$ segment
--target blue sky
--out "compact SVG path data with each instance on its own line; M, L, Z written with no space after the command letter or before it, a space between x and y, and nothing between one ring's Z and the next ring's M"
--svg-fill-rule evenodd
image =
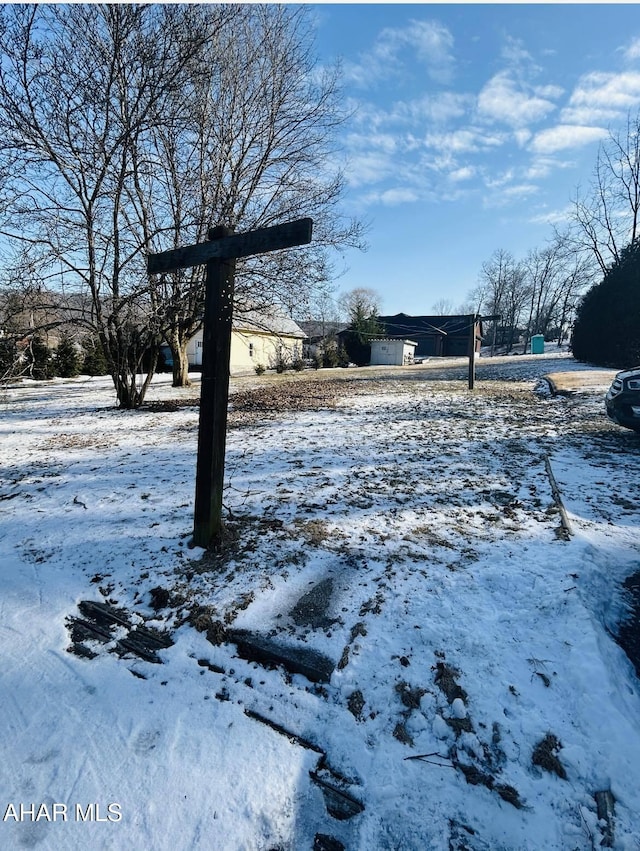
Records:
M543 247L552 234L552 223L562 225L578 186L588 186L600 142L608 132L625 129L629 110L634 117L640 107L640 11L637 4L451 4L315 4L317 50L321 63L342 58L344 94L355 113L342 137L348 161L344 211L371 221L368 252L349 251L345 259L348 270L337 282L341 291L364 285L375 288L383 297L383 313L429 314L437 300L448 299L458 307L477 283L482 263L497 249L505 249L522 259L530 249Z

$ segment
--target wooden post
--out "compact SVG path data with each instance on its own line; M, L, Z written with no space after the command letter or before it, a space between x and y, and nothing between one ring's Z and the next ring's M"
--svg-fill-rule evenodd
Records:
M233 307L235 259L310 243L312 236L312 219L305 218L236 235L224 225L209 229L209 241L149 255L147 261L147 274L160 274L207 263L205 307L203 331L203 354L193 544L206 548L219 540L222 529L222 498L223 488Z
M471 324L469 340L469 364L468 387L470 390L474 389L475 381L475 357L476 335L476 316L472 315L470 318L470 324Z
M231 258L214 258L207 261L205 305L203 331L203 351L195 498L193 544L207 549L212 542L220 537L222 522L222 510L227 419L230 356L233 310L235 260ZM231 235L230 229L220 226L209 230L209 239L217 239Z

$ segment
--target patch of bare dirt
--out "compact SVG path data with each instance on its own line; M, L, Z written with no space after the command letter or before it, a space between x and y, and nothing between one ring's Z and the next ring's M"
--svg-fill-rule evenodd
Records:
M229 400L228 424L230 428L244 426L287 412L318 410L336 407L337 401L349 393L352 381L305 379L284 381L267 381L264 386L235 390L231 389ZM146 402L142 409L156 413L167 413L176 412L186 408L198 408L200 403L199 396L186 397Z
M273 384L264 387L233 392L229 398L230 407L228 417L228 423L231 428L249 424L255 420L286 412L309 411L331 408L335 408L340 397L344 395L344 388L341 382L335 382L311 380L304 380L287 383Z

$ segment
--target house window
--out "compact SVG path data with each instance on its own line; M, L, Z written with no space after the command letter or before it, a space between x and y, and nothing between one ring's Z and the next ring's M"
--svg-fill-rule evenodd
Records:
M254 356L254 345L251 341L249 344L249 354L250 358L253 358Z
M203 341L199 340L197 342L197 348L202 348L203 346Z

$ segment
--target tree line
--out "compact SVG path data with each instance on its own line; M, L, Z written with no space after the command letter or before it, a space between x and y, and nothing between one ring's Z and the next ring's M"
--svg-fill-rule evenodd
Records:
M175 386L188 383L187 342L201 326L204 291L202 268L149 277L146 273L147 254L203 241L211 225L223 224L235 231L264 227L304 215L314 219L314 242L302 252L283 251L237 263L235 311L254 310L272 304L299 305L330 286L333 250L363 245L363 224L340 214L344 180L337 153L336 133L346 118L340 98L339 69L318 67L308 9L270 5L200 4L34 4L2 7L0 11L0 233L6 248L2 266L5 317L0 316L5 350L34 330L34 316L44 317L40 329L51 332L57 324L73 328L78 343L100 347L121 408L141 405L165 340L172 350ZM21 325L8 296L17 292L28 299L29 323Z
M591 179L584 190L577 190L562 229L556 228L545 247L532 249L521 260L505 249L497 249L482 265L477 286L469 292L465 303L457 306L448 298L440 298L432 307L433 316L481 314L500 318L484 322L484 344L492 354L527 350L534 335L541 335L548 341L571 344L576 358L600 365L622 367L640 363L640 111L634 118L630 113L623 131L611 130L599 147ZM368 341L382 331L378 318L382 297L368 287L358 287L345 294L331 312L324 306L323 316L346 318L350 331L346 339L349 359L357 363L367 363Z
M557 236L547 247L530 251L524 260L516 260L510 252L499 248L482 266L478 286L470 293L469 300L476 307L471 311L501 318L486 323L485 344L491 347L492 354L498 351L510 353L517 344L525 352L533 335L542 335L548 340L557 340L559 346L568 341L576 310L585 288L593 279L594 271L589 259L572 250L567 244L564 236Z
M500 315L501 319L488 323L485 332L492 351L512 351L516 343L523 344L525 352L533 335L542 334L547 340L570 341L576 358L600 365L623 367L640 361L640 256L638 250L640 235L640 115L639 111L634 118L630 113L623 131L611 130L599 147L592 176L584 190L577 189L564 229L554 229L553 236L544 248L531 250L524 259L516 260L510 252L498 248L482 266L478 286L468 295L475 311L489 315Z

